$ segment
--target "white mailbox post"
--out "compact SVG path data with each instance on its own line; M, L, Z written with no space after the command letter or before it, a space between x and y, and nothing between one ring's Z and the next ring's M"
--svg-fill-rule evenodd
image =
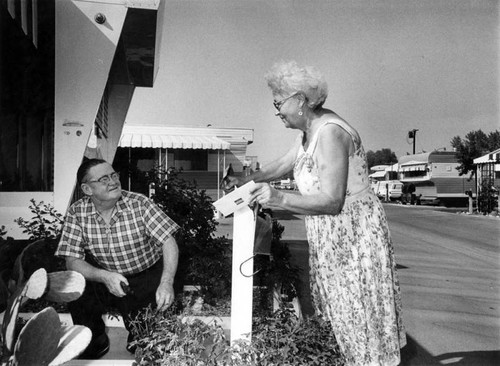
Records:
M253 273L253 258L249 260L253 254L255 227L254 212L246 205L234 213L233 238L232 267L231 315L231 345L238 339L243 339L251 341L252 323L253 282L253 278L249 277L243 276L240 270L240 265L245 262L244 267L245 273Z
M232 346L236 340L246 340L251 341L252 325L253 279L242 274L240 268L243 262L243 267L244 273L253 273L253 252L255 232L255 220L253 211L248 207L249 190L256 184L252 181L215 201L214 205L219 212L226 216L234 213L233 231L232 272L231 313L231 333L230 337Z

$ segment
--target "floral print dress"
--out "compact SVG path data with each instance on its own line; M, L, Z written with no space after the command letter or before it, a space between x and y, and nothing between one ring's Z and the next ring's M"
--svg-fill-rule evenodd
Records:
M399 282L397 278L394 255L386 216L380 201L369 187L368 175L365 153L357 132L341 119L332 119L321 126L313 137L306 152L301 145L294 167L294 175L300 191L304 196L320 192L320 183L314 153L321 128L328 123L333 123L341 127L351 135L356 151L349 158L347 189L345 201L342 211L337 215L307 215L305 219L310 255L310 273L312 298L316 312L330 321L347 365L398 365L400 361L400 348L406 344L406 337L401 318L402 309Z

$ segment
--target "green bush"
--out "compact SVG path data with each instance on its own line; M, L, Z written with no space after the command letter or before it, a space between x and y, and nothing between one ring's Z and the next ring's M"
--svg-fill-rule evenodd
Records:
M329 365L334 366L343 364L339 349L330 324L322 318L314 316L298 319L292 309L282 308L271 316L255 319L254 321L251 345L239 352L243 360L250 360L254 362L244 364L257 366L298 365Z
M493 180L484 179L481 184L478 196L478 208L480 212L484 214L488 214L498 209L498 195L499 190L493 186Z
M262 279L262 284L271 288L275 288L290 302L297 295L297 290L300 279L299 278L300 269L290 263L291 254L287 243L281 240L282 234L284 230L284 226L279 223L276 219L273 219L271 253L271 257L257 257L255 263L257 268L264 268L259 272L257 277Z
M196 184L183 180L178 170L170 169L167 174L157 171L153 171L148 173L154 188L152 198L159 207L182 228L176 237L179 245L180 255L178 269L175 282L177 292L181 292L183 284L194 284L201 287L201 294L207 303L214 304L216 299L229 297L231 289L231 272L232 268L231 257L231 242L225 237L215 236L218 223L215 219L213 201L204 191L197 188ZM254 285L267 287L269 291L267 296L271 296L272 289L276 287L290 299L297 295L296 290L299 279L299 269L290 264L290 252L286 243L282 242L281 238L284 228L277 220L273 220L271 251L271 257L259 255L254 259L255 268L261 270L254 278Z
M175 169L170 169L167 175L157 171L149 172L148 176L153 178L151 182L154 186L153 200L163 211L179 225L181 229L175 234L179 247L179 262L175 282L176 291L181 292L184 284L194 284L199 286L206 302L213 302L213 298L229 296L231 287L231 248L230 241L225 237L215 237L216 228L219 223L215 220L211 197L203 190L199 190L194 183L183 180ZM166 179L158 178L166 175Z
M61 271L65 270L64 259L54 256L64 219L50 204L46 204L42 201L38 203L31 198L29 208L33 215L29 220L21 218L14 220L30 238L26 240L15 240L11 237L3 238L6 234L4 225L0 231L0 294L6 294L10 296L14 290L13 286L27 280L38 268L43 268L48 272ZM52 306L53 304L40 299L26 301L23 305L23 311L40 310L47 306ZM0 300L0 311L5 310L6 304L6 297L2 296ZM56 308L61 308L57 304Z
M28 235L30 240L49 239L58 238L61 233L62 227L64 220L63 215L57 212L53 206L49 204L44 204L43 200L38 204L34 199L30 199L31 205L29 205L30 210L34 215L30 220L26 220L20 217L14 221L22 228L24 233Z
M205 363L211 359L217 359L217 355L227 347L223 329L216 325L208 325L199 320L187 322L177 315L177 311L172 307L165 312L159 312L148 307L131 322L131 330L136 340L133 344L137 345L135 358L138 365L150 365L154 364L165 365L215 365L215 363Z
M290 310L283 308L267 317L254 318L252 342L238 341L231 347L223 330L219 324L206 324L199 320L189 320L171 310L163 313L146 308L132 323L132 331L135 335L137 348L135 358L138 365L164 364L191 366L213 366L217 365L238 366L319 365L344 365L338 347L329 323L318 317L311 317L300 320Z

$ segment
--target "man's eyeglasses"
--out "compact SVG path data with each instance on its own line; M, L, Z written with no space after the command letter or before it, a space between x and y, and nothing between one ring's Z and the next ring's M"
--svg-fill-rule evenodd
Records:
M105 175L95 180L91 180L83 183L97 183L108 184L112 181L119 181L120 176L118 172L113 172L113 173Z
M273 104L275 108L279 111L287 100L297 95L299 93L297 92L296 92L291 95L285 98L280 101L273 101Z

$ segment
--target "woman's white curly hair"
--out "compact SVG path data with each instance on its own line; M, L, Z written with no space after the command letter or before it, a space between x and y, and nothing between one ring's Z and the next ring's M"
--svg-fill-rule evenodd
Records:
M320 108L325 101L328 95L328 87L323 75L315 67L303 66L298 65L296 61L281 61L274 64L270 70L266 73L265 78L269 87L273 93L285 96L290 95L296 92L300 92L304 94L307 100L307 105L312 109Z

